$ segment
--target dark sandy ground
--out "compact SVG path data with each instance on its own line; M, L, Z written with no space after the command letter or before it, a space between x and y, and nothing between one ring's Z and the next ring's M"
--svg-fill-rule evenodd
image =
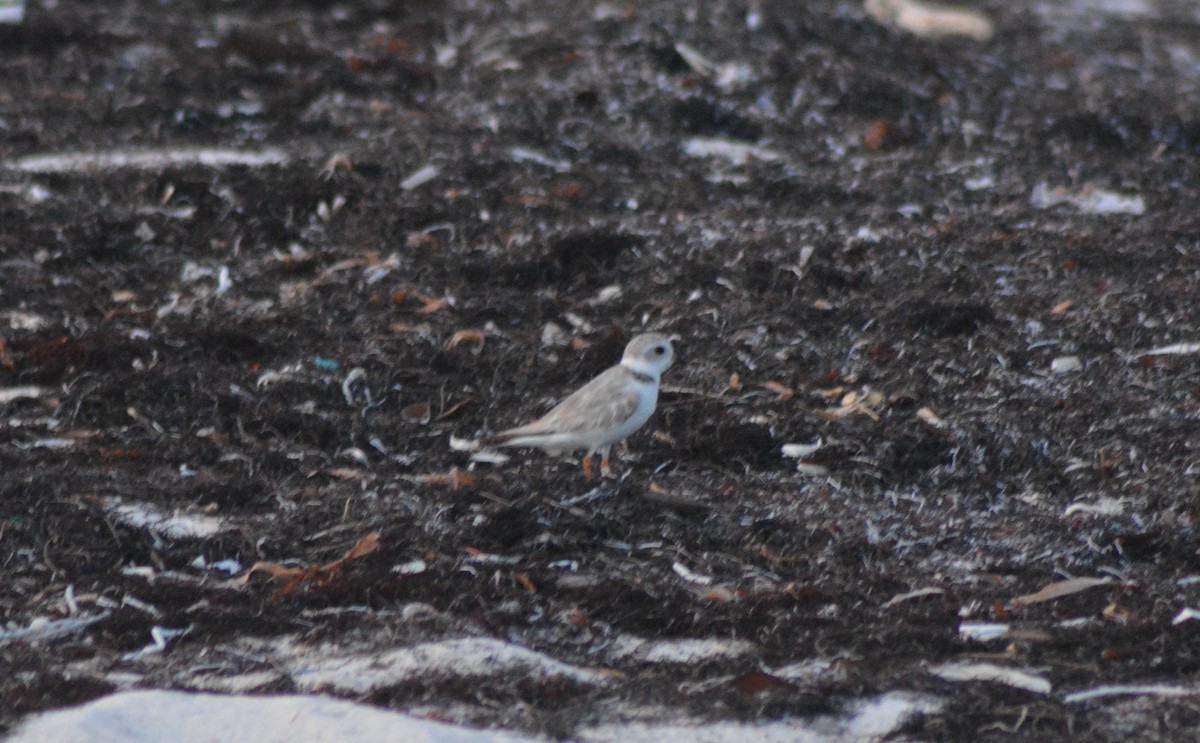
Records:
M465 723L570 738L586 724L669 717L764 722L838 712L857 700L896 690L939 701L899 734L921 740L1188 740L1200 735L1200 626L1183 610L1200 604L1197 348L1200 337L1200 11L1186 2L978 3L996 25L991 39L924 38L873 21L856 2L72 2L32 3L25 25L0 29L0 611L0 723L125 688L217 688L212 679L275 669L235 688L256 692L308 689L245 642L356 643L380 651L460 635L501 639L571 664L619 671L619 684L433 673L343 696ZM614 464L618 479L588 484L575 464L530 451L503 465L474 464L448 441L524 422L616 359L625 340L646 327L682 336L658 413ZM264 163L158 165L29 161L37 154L189 151L208 146L264 155ZM613 650L630 640L712 639L741 650L672 663ZM239 580L257 561L302 568L331 563L373 532L361 555L322 572ZM1112 684L1154 685L1150 691L1078 699L1070 694ZM29 629L72 617L96 620L51 638ZM189 630L143 655L155 627ZM1025 672L1021 679L979 680L980 667ZM783 445L820 443L800 459L782 456Z

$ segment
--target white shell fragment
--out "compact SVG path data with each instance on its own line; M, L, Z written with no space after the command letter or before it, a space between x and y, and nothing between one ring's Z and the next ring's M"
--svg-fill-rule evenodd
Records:
M1124 194L1091 186L1086 186L1076 191L1070 191L1062 187L1052 188L1043 182L1036 185L1030 194L1030 204L1036 208L1045 209L1062 204L1072 205L1083 213L1098 215L1110 215L1119 214L1139 216L1145 213L1146 207L1144 198L1136 194Z
M1179 697L1200 696L1200 688L1184 686L1161 684L1145 684L1143 685L1105 685L1065 695L1062 700L1066 703L1075 703L1113 696L1142 696Z
M1044 678L1027 672L990 663L946 663L928 668L930 673L948 681L985 681L1001 683L1013 687L1040 694L1049 694L1052 689L1051 683Z
M913 0L866 0L865 7L866 13L879 23L893 26L918 36L928 38L951 36L959 36L971 38L981 42L990 39L994 32L994 26L987 16L972 9L930 4Z
M1053 359L1050 365L1050 371L1055 374L1064 374L1076 371L1082 368L1082 363L1079 356L1063 356Z
M959 636L965 640L972 640L980 642L986 642L1000 638L1008 634L1011 628L1010 624L1002 623L960 623L959 628Z
M945 595L945 589L934 587L928 587L897 595L880 606L886 609L908 601L929 596L940 595Z
M791 458L801 458L809 456L813 454L823 446L823 440L819 438L814 442L809 444L795 443L789 443L782 446L781 452L783 456Z
M472 454L470 458L471 462L496 465L502 465L510 461L511 457L502 453L492 450L481 450Z
M480 450L480 444L478 440L458 437L451 435L449 439L449 445L451 450L458 451L474 452Z
M778 160L782 157L780 153L751 144L722 138L696 137L684 141L683 152L690 157L703 158L721 158L736 166L744 165L752 160L756 160L768 162Z
M427 164L414 172L400 182L401 189L405 191L411 191L435 179L440 173L440 169L432 164Z
M1186 342L1173 344L1135 353L1130 356L1134 359L1145 356L1172 355L1185 355L1194 354L1200 352L1200 342Z
M699 585L709 585L714 581L711 577L699 574L692 571L680 562L674 562L672 568L676 574L680 576L685 581Z

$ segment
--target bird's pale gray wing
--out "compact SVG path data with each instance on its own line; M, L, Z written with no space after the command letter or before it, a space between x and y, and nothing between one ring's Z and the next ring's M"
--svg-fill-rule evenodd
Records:
M592 395L588 398L572 396L551 413L557 415L551 425L556 433L570 433L589 430L600 430L617 425L632 416L638 406L639 398L637 392L627 391L611 395L611 390L606 392L597 390L598 394Z
M633 414L637 407L639 398L636 392L624 390L626 370L615 366L606 371L581 388L541 418L529 424L495 434L495 439L505 439L525 435L567 433L583 430L603 428L619 423Z

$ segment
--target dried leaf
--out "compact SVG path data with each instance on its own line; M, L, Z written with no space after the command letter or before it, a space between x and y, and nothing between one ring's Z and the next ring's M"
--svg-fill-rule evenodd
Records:
M466 329L455 332L454 334L446 344L446 349L451 352L464 342L471 342L475 344L474 353L478 354L483 348L485 339L482 331L477 329Z
M736 390L740 389L740 376L736 372L730 375L728 385L729 389Z
M377 550L380 545L378 532L371 532L360 539L342 558L321 566L296 567L267 562L259 562L253 565L241 581L247 583L255 573L266 572L273 581L286 579L290 581L272 594L271 601L279 601L303 587L328 585L336 576L347 562L360 558Z
M1015 598L1009 602L1011 607L1017 607L1050 601L1100 586L1111 585L1114 581L1108 578L1074 578L1049 584L1037 592Z
M445 486L455 490L465 487L474 487L479 479L474 475L464 471L457 467L453 467L448 473L438 473L420 476L413 479L419 483Z
M715 603L730 603L738 600L738 593L726 586L715 586L701 593L698 598L703 601Z
M588 627L591 623L587 614L578 607L571 607L560 615L563 620L575 627L581 629Z
M360 539L345 555L338 563L342 563L354 560L376 551L380 546L380 537L378 532L371 532Z
M330 177L337 171L353 172L353 164L350 156L343 153L335 153L326 161L322 169L323 173L326 177Z
M430 422L432 416L430 403L427 401L409 405L401 410L401 418L407 422L424 425Z
M445 409L445 410L434 419L435 422L441 422L447 420L461 410L466 405L474 401L474 397L467 397Z
M394 332L415 333L423 335L430 333L432 329L429 324L425 323L417 324L410 324L395 322L389 325L389 330Z
M418 292L413 292L410 294L424 305L418 310L419 314L426 315L435 313L442 309L448 302L444 299L437 299L425 294Z
M527 574L522 572L514 575L515 580L530 594L535 594L538 592L536 586Z
M768 381L759 385L764 389L776 395L776 401L784 401L792 398L795 394L794 390L778 382L772 381Z
M1051 310L1051 314L1056 315L1062 314L1068 310L1073 304L1073 300L1065 300L1055 305Z
M892 126L887 122L883 120L876 120L867 127L862 136L863 147L868 151L872 152L881 150L893 132Z

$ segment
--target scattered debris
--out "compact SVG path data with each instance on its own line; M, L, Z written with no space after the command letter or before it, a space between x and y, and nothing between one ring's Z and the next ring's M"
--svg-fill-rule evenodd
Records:
M166 648L169 641L187 634L191 630L191 626L180 629L171 629L155 625L151 629L151 643L141 649L127 653L121 657L123 661L135 661L152 654L161 654Z
M875 421L879 421L880 417L876 411L883 403L883 395L876 391L864 390L847 392L841 399L838 407L827 408L817 411L817 415L826 420L833 420L857 414L865 415Z
M84 614L57 619L51 619L40 617L31 621L27 627L0 629L0 646L13 642L34 643L49 641L76 634L96 623L103 621L109 617L110 613L106 611L93 614Z

